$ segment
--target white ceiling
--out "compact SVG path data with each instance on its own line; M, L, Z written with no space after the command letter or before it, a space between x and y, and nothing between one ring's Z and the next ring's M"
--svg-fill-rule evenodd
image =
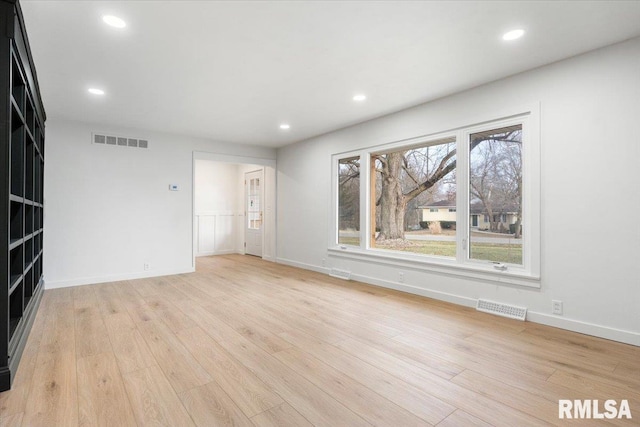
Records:
M640 2L518 1L444 2L357 1L341 2L273 1L239 2L184 1L21 1L48 118L61 118L203 137L219 141L270 146L281 146L399 110L629 38L640 36ZM118 15L128 23L122 31L105 25L100 18L105 14ZM500 39L504 32L518 27L527 30L525 38L508 43ZM107 94L100 98L86 93L91 86L103 87ZM351 100L356 93L364 93L369 98L362 104ZM283 122L290 123L291 129L283 132L278 126Z

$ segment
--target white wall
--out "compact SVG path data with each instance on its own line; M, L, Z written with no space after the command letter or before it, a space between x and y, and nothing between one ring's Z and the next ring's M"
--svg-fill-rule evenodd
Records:
M275 159L275 153L272 149L212 142L207 140L168 134L59 120L50 118L46 127L45 208L44 272L47 288L193 271L193 152L197 151L255 158ZM91 133L95 131L149 139L149 149L97 145L91 143ZM179 184L180 192L168 191L169 184ZM147 272L143 267L146 262L150 268Z
M238 225L238 217L244 213L237 200L239 169L238 165L199 159L194 159L194 199L196 247L196 256L214 255L237 252L239 247L237 244L238 236L242 234L242 230Z
M278 151L278 258L281 262L321 271L334 267L350 270L357 279L472 306L479 297L529 307L529 320L640 345L640 222L637 217L640 207L640 132L637 124L640 117L640 39L634 39L394 114L283 148ZM405 271L405 284L397 283L397 270L377 263L329 257L327 237L331 202L331 154L433 133L471 122L478 111L489 112L507 106L526 105L537 102L541 104L542 184L542 270L541 289L529 289L419 271ZM564 316L551 316L551 299L564 302ZM610 216L612 206L623 215Z

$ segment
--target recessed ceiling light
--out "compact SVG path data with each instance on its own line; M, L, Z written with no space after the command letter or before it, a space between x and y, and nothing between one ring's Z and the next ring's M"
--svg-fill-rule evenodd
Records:
M113 27L118 28L124 28L126 25L125 21L118 17L111 15L104 15L102 18L105 23Z
M366 100L366 95L362 94L358 94L354 96L353 95L353 100L356 101L360 102Z
M290 125L285 123L282 124L278 127L283 130L287 130L290 129Z
M524 35L525 31L521 29L515 29L504 34L502 38L506 41L510 41L515 40L520 38Z
M104 90L96 88L90 88L89 87L88 92L95 95L103 95L105 94Z

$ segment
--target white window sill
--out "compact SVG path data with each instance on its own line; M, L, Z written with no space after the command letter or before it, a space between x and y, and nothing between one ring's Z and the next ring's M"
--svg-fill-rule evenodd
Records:
M467 278L478 279L498 284L514 285L532 288L540 288L540 275L534 275L521 268L510 266L505 270L496 270L491 262L484 262L461 264L452 259L425 256L392 251L371 249L367 250L353 246L343 245L328 248L329 256L351 259L359 261L366 261L420 271L431 272Z

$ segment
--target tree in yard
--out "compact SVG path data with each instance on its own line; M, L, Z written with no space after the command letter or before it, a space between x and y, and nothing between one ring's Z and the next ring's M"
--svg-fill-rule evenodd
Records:
M521 125L492 131L490 135L483 133L471 135L472 141L478 141L477 149L470 155L470 187L471 203L480 202L489 218L491 231L501 231L499 218L501 214L515 212L516 216L515 229L515 238L520 237L520 226L522 219L522 130Z
M442 183L444 178L452 174L456 167L456 152L454 139L449 139L430 146L376 155L374 157L375 171L377 175L377 189L378 196L376 205L380 212L379 217L379 233L376 240L381 241L391 239L404 239L405 223L405 214L408 203L427 191Z
M372 222L379 231L375 241L404 239L408 207L432 201L437 196L455 200L456 160L456 138L448 138L426 146L372 155L372 177L375 185L372 189L375 193L375 215L372 211ZM489 215L493 228L497 223L494 219L496 207L513 206L517 213L517 232L519 232L521 217L522 170L521 165L521 127L514 127L473 134L469 143L471 168L470 173L470 190L472 199L481 202ZM345 229L350 224L359 224L359 206L360 170L359 158L341 160L339 166L339 229Z
M339 177L338 193L339 203L338 222L339 230L355 229L358 230L360 221L360 162L358 157L340 160L338 167L338 179Z

